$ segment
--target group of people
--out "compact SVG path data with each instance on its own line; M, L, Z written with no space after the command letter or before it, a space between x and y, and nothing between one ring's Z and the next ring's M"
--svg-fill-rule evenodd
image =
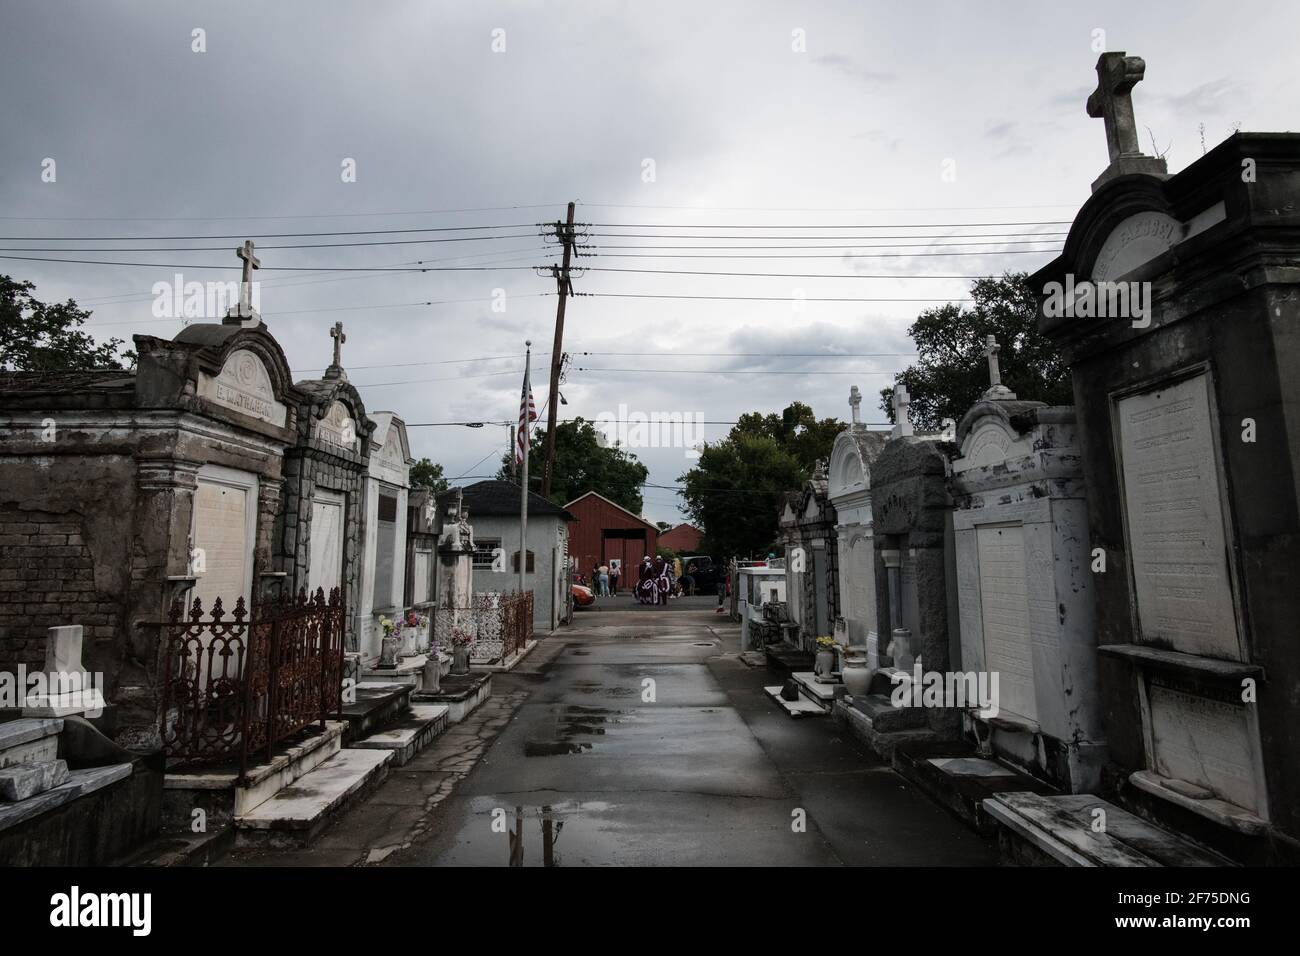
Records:
M661 555L652 560L648 555L643 558L638 570L636 582L632 588L633 595L638 602L644 604L666 604L671 596L693 593L695 564L690 565L683 574L680 557L669 562ZM616 596L621 578L621 568L617 562L592 566L590 574L591 589L598 596Z
M618 587L621 576L621 569L618 563L594 565L591 574L591 586L594 593L600 596L609 596L618 594Z
M673 591L673 569L661 554L652 561L649 556L644 556L638 571L638 582L634 592L637 601L642 604L666 604Z

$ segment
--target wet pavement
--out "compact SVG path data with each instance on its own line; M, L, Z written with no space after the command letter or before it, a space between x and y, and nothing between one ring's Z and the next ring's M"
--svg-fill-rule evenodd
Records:
M296 851L294 862L308 862L339 841L352 844L350 862L390 865L988 865L996 862L996 850L866 752L828 718L789 719L763 691L771 676L738 660L738 629L684 603L673 609L578 613L575 624L554 634L513 673L495 676L491 734L474 728L475 715L455 729L475 753L449 765L443 737L326 833L319 849ZM402 825L386 823L396 801ZM362 834L369 821L377 822L383 833Z

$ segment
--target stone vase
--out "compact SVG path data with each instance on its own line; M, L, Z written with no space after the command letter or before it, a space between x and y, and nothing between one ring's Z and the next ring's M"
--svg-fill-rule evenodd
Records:
M835 663L835 654L832 650L826 649L819 649L816 654L814 664L814 673L818 676L826 678L830 678L833 674Z
M441 663L438 659L436 652L431 649L429 657L422 671L421 688L421 693L436 693L440 692Z
M858 655L846 656L842 666L841 675L847 694L856 698L866 696L870 685L872 672L865 657Z
M386 669L396 669L398 660L398 649L402 640L394 635L385 635L381 641L381 658L376 667Z
M455 644L453 648L453 658L451 674L456 675L464 675L469 673L469 659L470 653L468 645Z

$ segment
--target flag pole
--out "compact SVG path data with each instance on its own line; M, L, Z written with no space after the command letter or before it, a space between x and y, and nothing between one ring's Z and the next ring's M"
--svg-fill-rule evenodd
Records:
M526 591L525 583L527 551L526 542L528 506L529 456L531 440L530 427L530 416L526 406L522 418L520 440L522 444L520 535L518 583L520 596ZM526 360L524 384L524 402L527 403L531 397L530 378L531 340L526 342Z

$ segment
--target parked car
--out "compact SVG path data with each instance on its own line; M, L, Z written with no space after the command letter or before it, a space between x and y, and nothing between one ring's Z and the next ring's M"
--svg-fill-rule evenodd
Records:
M575 607L587 607L594 603L595 599L594 592L588 587L577 584L572 584L571 591Z
M681 558L684 575L688 574L694 579L694 594L715 594L725 571L720 565L716 564L710 556L685 556ZM695 571L689 570L693 564Z

